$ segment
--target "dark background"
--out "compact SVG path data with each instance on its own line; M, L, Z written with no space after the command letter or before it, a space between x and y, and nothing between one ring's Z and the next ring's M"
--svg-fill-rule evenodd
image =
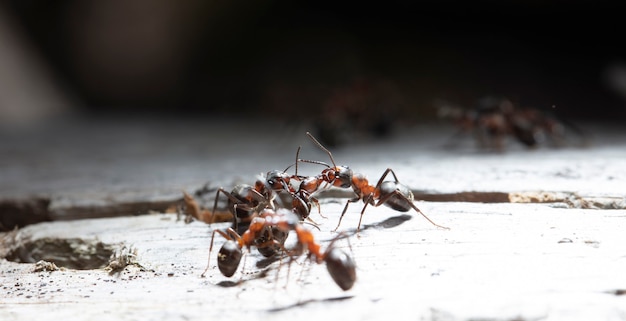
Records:
M93 114L214 116L255 117L261 115L284 118L290 121L328 119L320 116L345 111L350 121L381 117L412 122L433 119L436 115L433 103L439 99L471 108L479 98L491 95L508 97L518 104L540 108L551 108L569 119L622 120L626 115L623 75L624 54L619 33L623 18L616 5L595 1L390 1L366 3L311 1L167 1L163 0L113 1L74 0L54 1L4 1L0 7L32 49L76 103L73 109Z

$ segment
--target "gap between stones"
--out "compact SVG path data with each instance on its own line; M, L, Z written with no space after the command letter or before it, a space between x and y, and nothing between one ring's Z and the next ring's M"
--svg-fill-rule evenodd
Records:
M146 214L152 212L173 212L182 203L182 192L181 197L175 199L155 201L143 200L128 202L110 202L104 205L98 200L92 205L86 200L77 205L67 204L60 207L55 201L45 197L37 197L22 199L10 199L0 200L0 231L9 231L15 228L46 221L67 220L93 218L114 217ZM556 207L586 209L626 209L626 198L614 196L581 196L571 192L528 191L524 192L492 192L472 191L452 193L438 193L413 190L415 200L433 202L469 202L492 203L549 203ZM329 198L351 198L355 195L350 191L335 189L320 192L318 199ZM215 189L209 188L199 193L214 197Z

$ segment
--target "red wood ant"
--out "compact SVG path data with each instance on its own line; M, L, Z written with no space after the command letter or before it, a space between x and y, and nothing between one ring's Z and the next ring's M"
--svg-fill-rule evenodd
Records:
M253 210L248 210L250 212L238 211L239 214L245 213L247 216L240 218L236 218L232 215L237 211L231 209L231 213L225 212L218 212L214 209L212 213L207 210L201 209L193 197L185 192L183 192L186 206L191 215L197 218L200 216L205 223L225 222L230 221L234 222L230 228L240 233L242 233L248 229L250 223L255 216L257 212ZM283 244L287 238L287 234L275 228L269 228L265 231L256 239L257 243L264 243L267 241L274 240L278 244ZM265 257L270 257L274 255L280 250L280 246L266 246L262 247L257 247L258 251Z
M228 199L228 208L234 217L233 224L234 228L238 233L242 233L247 229L250 222L259 209L268 207L274 209L275 207L275 200L276 194L284 190L291 192L290 181L291 177L284 171L279 171L275 170L267 173L265 177L257 179L254 185L242 184L237 185L232 189L230 193L222 188L217 190L213 208L213 212L216 211L220 193L224 194Z
M328 272L339 287L344 290L351 289L356 279L356 267L352 258L342 250L333 246L335 239L329 245L325 251L321 251L321 246L315 242L313 234L301 224L298 216L290 210L281 208L276 211L269 209L265 209L253 218L248 229L241 235L231 228L226 231L214 230L209 251L209 257L212 250L215 233L222 235L227 240L220 249L218 256L218 267L223 276L230 277L236 272L243 255L242 249L246 247L249 251L252 246L259 248L271 246L279 246L290 256L300 255L307 249L310 257L316 263L326 263ZM265 239L263 235L270 227L286 234L294 230L298 239L296 249L292 251L286 250L284 246L271 237L263 242L258 240ZM202 275L204 276L209 267L208 265Z
M376 185L371 185L363 174L355 173L347 166L337 166L331 152L318 141L307 131L307 136L321 149L327 153L333 165L332 167L324 162L314 161L299 159L296 161L314 163L324 165L327 167L318 175L302 182L301 187L309 193L313 193L321 188L322 184L342 188L352 188L357 197L347 201L341 215L337 226L334 231L339 228L341 221L347 210L350 203L358 202L361 199L365 204L361 212L359 222L357 228L357 234L360 229L362 218L367 206L370 205L377 207L381 205L387 206L397 211L406 212L412 209L420 214L435 226L445 229L449 228L436 224L429 218L413 203L414 197L412 192L407 186L400 183L392 169L388 168L383 174ZM386 181L384 180L389 173L393 174L394 181Z
M228 221L222 218L226 213L218 213L217 210L218 199L221 192L228 197L228 205L229 213L228 217L232 222L231 228L238 233L243 233L248 229L250 224L260 209L269 207L274 209L274 200L275 194L285 189L290 190L289 184L290 176L285 173L277 170L268 172L264 179L257 179L254 186L246 184L240 184L235 186L229 194L223 187L217 190L212 213L201 209L190 194L184 193L184 198L188 211L195 217L203 216L203 221L209 224L217 222ZM269 227L256 237L256 243L261 243L273 241L280 245L284 243L288 235L274 228ZM279 251L280 247L276 245L272 246L258 246L257 249L264 257L270 257L274 255ZM193 215L195 212L200 214Z
M510 100L491 97L487 97L480 100L477 108L468 110L458 107L449 106L444 104L438 107L440 117L450 118L459 129L455 137L462 133L473 133L479 146L496 150L503 150L505 139L510 136L528 148L535 148L550 141L555 147L563 146L566 142L565 134L567 129L583 137L583 132L573 124L559 120L538 109L530 108L517 108Z

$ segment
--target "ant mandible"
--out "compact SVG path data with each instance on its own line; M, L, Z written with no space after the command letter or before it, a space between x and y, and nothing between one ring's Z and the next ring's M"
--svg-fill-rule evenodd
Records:
M387 168L379 180L376 185L370 185L365 176L359 173L354 173L348 166L337 166L331 152L326 148L311 134L307 132L307 136L321 149L328 154L333 166L331 166L323 162L298 159L298 161L325 165L327 168L323 170L320 174L306 181L307 185L303 188L311 193L317 191L323 183L332 186L342 188L352 188L357 197L347 201L341 215L337 226L334 231L338 229L350 203L358 202L361 199L365 204L361 211L359 221L357 228L357 233L359 232L363 215L368 205L377 207L381 205L387 206L397 211L406 212L412 209L419 213L432 224L437 227L445 229L450 229L435 223L429 218L413 203L414 197L412 191L405 185L400 183L395 173L391 168ZM394 181L386 181L384 180L390 172L393 175Z
M351 289L356 279L356 267L353 259L341 249L334 247L334 239L325 252L321 252L321 246L315 242L313 234L301 224L298 215L291 211L282 208L275 211L270 209L266 209L253 219L248 229L241 236L230 227L226 232L218 230L214 231L209 251L209 257L213 246L213 238L217 232L227 239L220 250L218 256L218 267L223 275L229 277L235 274L243 255L242 250L245 246L248 250L253 246L260 248L270 246L280 246L287 253L292 256L301 254L306 248L309 252L310 258L314 258L316 263L326 262L328 272L339 287L344 290ZM257 242L268 228L274 228L285 233L294 230L298 238L295 252L287 251L282 244L278 244L275 240L271 239L263 243ZM204 276L209 267L208 265L202 276Z

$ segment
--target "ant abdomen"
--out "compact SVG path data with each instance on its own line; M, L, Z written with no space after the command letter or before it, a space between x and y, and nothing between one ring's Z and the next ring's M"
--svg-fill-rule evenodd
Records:
M327 270L335 282L342 290L347 291L353 286L356 280L356 265L353 259L344 251L338 248L329 248L324 260L326 262Z
M242 251L236 242L231 240L227 240L223 245L220 250L218 254L218 267L220 271L223 275L227 277L231 277L236 271L238 267L242 257Z
M386 181L381 183L380 188L380 198L382 199L387 196L389 197L383 204L397 211L402 212L406 212L414 208L412 203L414 198L412 191L405 185L391 181Z

